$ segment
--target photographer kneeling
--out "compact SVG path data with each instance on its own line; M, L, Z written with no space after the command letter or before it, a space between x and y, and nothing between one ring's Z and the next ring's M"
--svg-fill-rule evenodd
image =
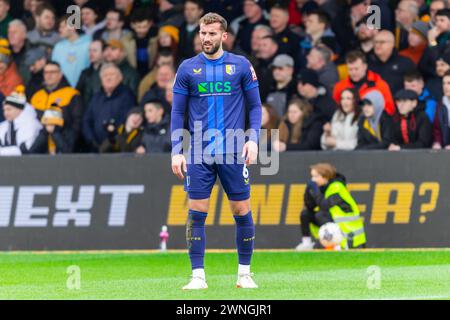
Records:
M308 182L304 197L305 209L301 212L300 221L301 219L302 241L296 248L297 251L311 250L314 246L311 236L311 224L320 227L328 222L336 222L346 237L345 243L341 246L345 248L360 248L365 247L366 239L363 223L360 217L359 209L355 201L346 187L346 179L343 175L336 172L336 168L330 164L326 163L319 163L310 167L312 180Z

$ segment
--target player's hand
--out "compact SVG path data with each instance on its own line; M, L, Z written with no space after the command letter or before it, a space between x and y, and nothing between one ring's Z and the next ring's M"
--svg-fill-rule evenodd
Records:
M172 158L172 170L174 174L175 175L181 180L183 180L184 179L183 170L186 174L187 170L187 165L185 157L181 154L177 154L179 155L174 155Z
M258 154L258 145L253 141L249 141L244 145L243 150L242 156L245 160L245 164L248 165L253 164L251 163L256 163L257 158Z

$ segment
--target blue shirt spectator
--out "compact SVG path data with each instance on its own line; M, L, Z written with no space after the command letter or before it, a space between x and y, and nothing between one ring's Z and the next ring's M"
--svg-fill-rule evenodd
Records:
M60 64L64 75L72 87L76 87L77 84L82 71L90 66L89 54L89 48L91 41L91 37L87 35L80 36L75 28L70 26L64 18L60 22L59 29L60 35L63 39L55 45L52 55L52 59Z

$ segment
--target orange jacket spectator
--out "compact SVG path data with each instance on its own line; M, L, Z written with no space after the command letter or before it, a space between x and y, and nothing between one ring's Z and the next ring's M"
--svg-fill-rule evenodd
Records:
M378 74L369 70L367 72L366 81L360 86L359 91L359 96L365 96L369 92L373 90L377 90L381 92L385 100L385 110L389 115L393 115L395 112L395 107L393 99L392 94L388 85ZM333 93L333 98L339 105L341 93L344 89L349 88L353 88L355 87L349 76L345 79L340 81L335 85Z
M18 72L16 65L13 61L1 75L0 73L0 91L4 96L8 96L14 91L16 87L23 84L23 80L22 79Z

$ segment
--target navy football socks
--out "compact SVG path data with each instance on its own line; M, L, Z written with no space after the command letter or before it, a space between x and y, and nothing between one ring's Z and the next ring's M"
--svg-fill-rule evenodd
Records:
M190 259L191 261L192 270L197 269L204 269L204 259L206 243L205 224L207 213L197 211L193 210L189 210L188 222L187 223L186 236Z
M250 265L252 255L254 246L255 233L255 229L252 217L251 210L249 213L243 216L233 215L236 223L236 243L238 252L239 264L242 265Z

